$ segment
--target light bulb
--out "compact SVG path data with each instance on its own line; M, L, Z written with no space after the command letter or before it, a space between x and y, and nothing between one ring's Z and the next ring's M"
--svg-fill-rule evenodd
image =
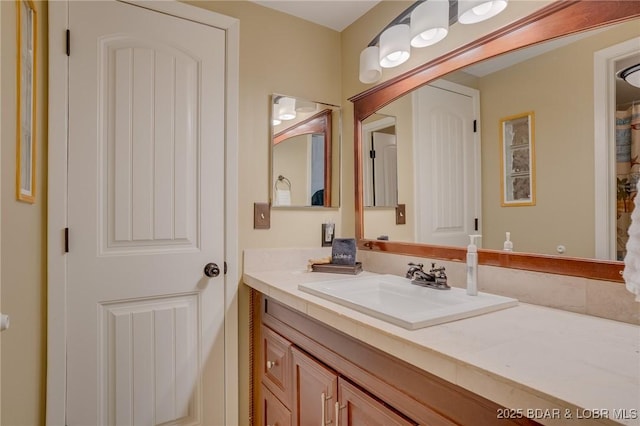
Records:
M405 62L410 57L410 43L411 33L409 25L404 24L400 24L387 28L380 36L379 56L380 66L385 68L389 68L397 66Z
M485 15L490 11L493 6L493 1L488 1L472 8L473 13L474 13L479 16L481 16Z
M508 0L459 0L458 7L458 22L462 24L471 24L483 21L495 16L504 10L507 6Z

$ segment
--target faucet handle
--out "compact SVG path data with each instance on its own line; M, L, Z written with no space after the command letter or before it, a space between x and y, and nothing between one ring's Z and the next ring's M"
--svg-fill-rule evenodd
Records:
M420 268L418 269L422 269L424 265L422 263L416 264L412 262L409 262L408 265L410 266L414 266Z

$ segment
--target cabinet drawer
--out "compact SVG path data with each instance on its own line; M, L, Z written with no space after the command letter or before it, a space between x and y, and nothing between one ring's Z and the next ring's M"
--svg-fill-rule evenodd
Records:
M262 389L262 412L263 426L291 426L291 413L263 384Z
M286 407L290 408L291 404L291 347L291 343L267 327L262 326L262 359L261 366L263 381L265 385L278 399L284 403Z

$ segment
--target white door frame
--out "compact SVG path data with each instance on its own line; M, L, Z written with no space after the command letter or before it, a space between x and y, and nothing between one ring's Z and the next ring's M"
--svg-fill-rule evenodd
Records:
M633 54L637 54L640 36L601 50L594 53L594 157L595 211L595 258L600 259L616 260L616 239L612 237L617 235L616 212L616 203L615 144L609 141L615 141L615 125L613 120L616 108L615 101L615 77L614 62Z
M65 51L66 39L65 30L68 26L68 0L49 2L49 108L48 157L47 267L48 297L47 340L47 364L46 425L64 425L66 418L66 299L67 265L64 249L64 230L67 226L67 170L68 98L68 58ZM239 279L238 226L238 174L239 48L239 23L237 19L175 1L126 1L136 5L221 29L226 32L226 71L225 174L225 253L228 269L225 278L225 320L224 324L225 358L225 425L238 425L238 310L237 295ZM73 50L73 33L71 38Z

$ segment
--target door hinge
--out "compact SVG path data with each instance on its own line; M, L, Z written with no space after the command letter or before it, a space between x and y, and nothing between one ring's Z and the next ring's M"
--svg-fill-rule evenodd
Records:
M374 150L370 150L369 155L371 159L375 159L376 157L376 151Z
M474 119L473 122L473 132L476 133L477 131L477 120Z
M68 227L64 229L64 251L65 253L69 253L69 229Z
M224 275L226 275L228 270L227 262L225 261L223 264L223 271Z
M478 231L479 226L479 222L478 218L475 218L474 221L474 225L475 231Z
M70 56L70 31L68 28L66 31L66 55L69 56Z

